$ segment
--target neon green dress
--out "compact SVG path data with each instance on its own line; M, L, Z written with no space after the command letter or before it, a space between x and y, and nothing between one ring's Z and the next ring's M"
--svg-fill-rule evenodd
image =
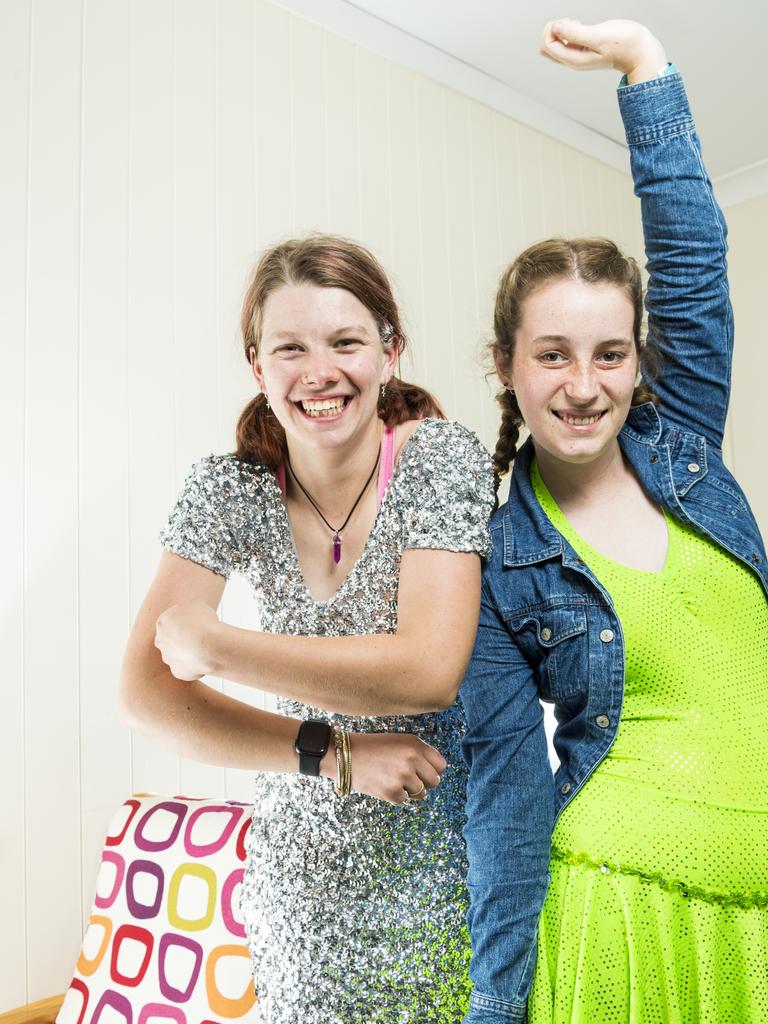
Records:
M574 531L548 492L534 463L531 480L541 507L609 592L621 622L626 648L626 683L621 723L612 749L557 820L552 840L551 882L539 925L539 954L529 1004L530 1024L762 1024L768 1021L768 606L759 581L739 561L665 512L670 542L662 572L645 572L620 565L599 553Z

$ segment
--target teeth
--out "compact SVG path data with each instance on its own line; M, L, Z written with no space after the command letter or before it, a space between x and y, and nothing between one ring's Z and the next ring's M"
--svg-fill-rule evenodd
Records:
M344 407L344 398L314 401L310 400L301 400L302 409L309 415L313 417L319 417L336 415L342 411Z
M597 414L587 417L573 417L563 414L559 414L561 419L571 425L586 425L595 423L600 419L602 414Z

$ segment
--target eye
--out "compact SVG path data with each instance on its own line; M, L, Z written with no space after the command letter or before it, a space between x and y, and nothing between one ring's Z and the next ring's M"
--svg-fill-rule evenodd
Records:
M600 355L600 360L610 365L616 365L622 362L626 357L625 353L618 351L609 350Z
M299 352L301 350L301 346L296 343L287 343L278 347L275 351L281 354L291 354L295 352Z
M337 348L338 347L345 349L350 348L354 346L362 344L359 338L342 338L337 340L335 344Z
M554 351L548 351L543 353L539 356L539 360L544 363L550 365L557 365L560 361L566 359L562 352Z

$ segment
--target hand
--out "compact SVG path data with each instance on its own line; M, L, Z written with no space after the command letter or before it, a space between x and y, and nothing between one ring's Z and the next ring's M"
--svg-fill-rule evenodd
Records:
M628 20L609 20L593 26L586 26L571 18L549 22L545 27L540 44L540 53L555 62L577 70L614 69L625 73L631 85L654 77L668 62L662 45L644 25Z
M408 803L408 795L415 800L425 799L428 791L439 785L441 775L447 766L446 761L438 751L410 733L351 733L352 789L394 804ZM323 773L336 778L335 758L332 750L323 761L333 760L322 766Z
M221 623L212 607L203 601L196 600L185 604L172 606L162 613L156 623L155 645L160 651L162 659L177 679L184 681L193 681L214 670L210 652L210 640Z

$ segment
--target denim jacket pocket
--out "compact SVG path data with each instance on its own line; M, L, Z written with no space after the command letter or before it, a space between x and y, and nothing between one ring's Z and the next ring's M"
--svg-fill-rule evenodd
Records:
M541 697L546 700L560 702L584 689L588 679L587 613L584 607L557 604L552 602L505 615L507 624L529 661L535 668Z
M733 517L737 516L748 511L748 506L742 497L726 483L720 480L711 473L688 489L684 498L685 505L690 507L692 514L697 504L710 511Z

